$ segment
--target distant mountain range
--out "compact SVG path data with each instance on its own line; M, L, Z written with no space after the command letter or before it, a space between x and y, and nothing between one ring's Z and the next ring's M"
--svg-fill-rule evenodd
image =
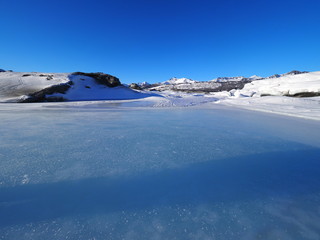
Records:
M172 78L169 80L160 83L150 84L146 82L140 83L134 83L129 85L132 89L155 91L168 91L168 90L172 91L195 92L210 92L229 91L235 89L243 89L244 85L253 81L277 78L285 76L301 74L308 72L303 72L295 70L281 75L276 74L266 78L260 77L255 75L248 78L242 76L232 77L220 77L212 80L206 81L196 81L191 79L185 78Z

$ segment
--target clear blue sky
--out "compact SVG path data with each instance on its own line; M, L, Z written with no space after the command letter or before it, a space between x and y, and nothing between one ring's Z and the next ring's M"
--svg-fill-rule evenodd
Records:
M172 77L186 77L198 80L208 80L221 76L249 76L254 74L265 76L295 70L320 71L320 0L314 0L207 0L73 0L0 0L0 68L18 71L65 72L81 71L90 72L100 71L118 76L124 83L148 81L153 82L164 81Z

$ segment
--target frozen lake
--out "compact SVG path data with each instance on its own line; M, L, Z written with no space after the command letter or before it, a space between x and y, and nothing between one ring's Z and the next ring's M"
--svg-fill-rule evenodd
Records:
M19 104L0 104L0 239L93 239L197 239L201 240L210 239L271 239L320 239L320 122L234 109L219 106L208 108L150 108L128 107L105 103L89 105L59 104Z

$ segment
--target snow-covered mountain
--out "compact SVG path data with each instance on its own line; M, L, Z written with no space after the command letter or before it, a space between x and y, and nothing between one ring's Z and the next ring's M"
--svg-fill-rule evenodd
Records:
M264 78L256 75L254 75L248 78L253 81L256 80L260 80Z
M141 87L145 87L150 86L150 83L149 83L145 81L144 82L137 84Z
M176 77L172 78L166 81L161 83L161 84L166 85L171 85L186 84L193 84L197 82L198 81L191 80L193 79L183 78L174 78Z
M243 81L245 78L246 80L246 78L242 76L237 76L239 77L219 77L215 79L210 80L210 81L215 82L222 82L237 81Z
M186 78L171 78L170 80L159 83L142 85L143 84L137 84L141 89L153 91L170 91L193 92L203 92L205 93L212 92L231 91L240 90L244 88L246 84L252 83L256 84L258 82L263 80L267 80L280 79L280 80L274 80L278 83L285 77L289 77L289 78L301 75L303 77L297 77L303 82L302 78L309 72L302 72L294 70L294 71L289 72L281 75L277 74L265 78L255 75L248 77L239 76L235 77L220 77L207 81L197 81Z
M131 99L142 98L150 95L150 94L138 92L122 85L119 79L111 75L100 73L84 73L80 72L72 73L49 73L27 72L6 72L0 72L0 102L34 102L57 101L72 101L95 100L108 100Z
M219 77L211 80L209 81L216 82L229 82L238 81L247 82L251 81L260 80L264 78L256 75L254 75L250 77L236 76L238 77Z
M186 78L172 78L167 81L155 84L149 85L143 89L154 91L165 91L169 90L172 91L195 92L209 92L228 91L232 89L239 89L243 88L244 84L251 81L250 79L242 77L232 77L228 78L218 78L213 80L207 81L197 81Z

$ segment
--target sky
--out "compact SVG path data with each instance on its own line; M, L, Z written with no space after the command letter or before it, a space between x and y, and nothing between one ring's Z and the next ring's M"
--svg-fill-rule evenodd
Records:
M0 68L22 72L72 72L76 71L91 72L104 72L119 77L122 83L141 82L158 82L165 81L173 77L185 77L200 81L204 81L225 76L249 76L253 75L266 76L288 72L292 70L311 71L320 71L320 0L314 0L167 0L13 0L0 0Z

